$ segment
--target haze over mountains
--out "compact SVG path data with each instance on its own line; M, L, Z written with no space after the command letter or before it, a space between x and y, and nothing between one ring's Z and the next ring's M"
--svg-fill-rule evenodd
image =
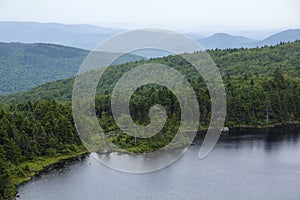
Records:
M55 23L48 23L26 22L0 22L0 42L12 42L35 43L37 42L42 43L51 43L58 44L80 48L85 49L92 49L100 42L108 38L113 35L118 33L124 30L117 29L103 28L98 26L82 24L74 25L70 25Z
M34 43L38 42L43 43L52 43L75 47L85 49L93 49L101 42L110 37L125 30L121 29L104 28L98 26L82 24L76 25L70 25L55 23L20 22L0 22L0 42L13 42ZM289 29L272 35L262 40L255 40L242 36L236 36L224 33L216 33L208 37L201 38L193 37L206 49L211 49L242 48L240 47L249 48L267 45L275 45L281 42L292 42L296 40L300 40L300 29Z
M209 37L200 39L198 40L202 46L206 49L216 49L239 48L243 47L244 48L250 48L261 47L266 45L269 46L278 44L282 42L292 42L298 40L300 40L300 29L289 29L272 35L262 40L254 40L246 37L240 36L235 36L224 33L216 33Z
M222 49L230 48L247 47L253 43L253 44L257 42L257 41L250 39L246 37L240 36L235 36L224 33L216 33L211 36L197 40L205 49L217 49L215 48Z

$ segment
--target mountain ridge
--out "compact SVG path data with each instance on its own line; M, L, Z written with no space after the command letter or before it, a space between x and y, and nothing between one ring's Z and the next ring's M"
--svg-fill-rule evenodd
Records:
M96 45L115 34L121 32L123 29L118 29L106 28L93 25L85 24L70 24L50 23L28 22L0 22L0 41L5 42L11 42L34 43L52 43L84 49L94 49Z
M208 37L198 39L197 41L206 49L220 49L241 48L252 48L266 46L273 46L281 43L282 42L293 42L297 40L300 40L300 29L286 29L288 30L281 31L271 35L262 40L256 40L252 39L242 36L238 36L225 33L216 33Z
M225 33L216 33L208 37L200 39L197 41L206 49L213 49L217 48L220 49L233 48L237 48L242 46L246 46L246 47L250 44L256 42L256 41L246 37L242 36L236 36Z
M8 21L4 22L0 22L0 41L5 42L40 43L52 43L84 49L93 49L100 43L106 39L125 30L121 29L108 28L89 24L72 24L50 23L28 22L11 22ZM199 38L195 35L191 37L197 40L206 49L244 48L253 48L257 46L271 45L275 45L281 42L292 42L296 40L300 40L300 29L294 28L295 29L290 29L279 31L260 40L256 40L240 35L234 35L220 32L212 34L211 36Z

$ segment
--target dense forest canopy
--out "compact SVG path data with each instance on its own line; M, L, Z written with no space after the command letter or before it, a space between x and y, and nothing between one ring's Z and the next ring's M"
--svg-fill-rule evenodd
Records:
M18 92L31 89L32 88L42 84L60 79L71 77L75 75L81 63L87 55L89 51L73 48L50 44L33 44L11 43L0 43L0 95L4 95Z
M208 51L220 70L222 74L227 94L227 116L225 125L230 127L239 126L257 126L299 121L300 117L300 41L279 45L278 46L249 49L233 49ZM50 157L77 151L83 147L74 127L71 105L72 89L75 78L70 78L42 85L31 90L7 96L1 97L0 116L0 168L1 174L0 197L5 199L12 196L15 192L14 178L24 176L31 171L30 166L22 164L27 161L34 160L38 157ZM126 72L138 65L154 62L163 64L172 67L182 73L192 86L197 95L201 116L199 130L207 128L210 118L211 109L209 92L202 78L193 67L179 56L168 56L168 57L139 61L108 67L99 83L96 98L96 113L102 127L107 134L114 133L109 139L116 145L133 152L145 152L157 149L168 143L174 136L178 129L180 120L180 109L177 98L168 88L156 85L145 85L136 90L130 101L130 108L131 116L136 123L144 125L149 123L149 108L155 104L163 104L168 116L168 120L159 134L146 139L135 138L127 134L121 133L111 114L111 92L118 79Z
M4 43L0 42L0 96L28 90L43 84L54 81L75 76L81 64L90 51L81 49L53 44L37 43L32 44L14 43ZM144 57L128 54L121 59L119 59L119 63L125 63L131 61L140 60Z
M227 77L248 77L253 76L252 78L272 76L277 68L289 79L293 79L295 81L299 81L300 77L300 41L296 41L296 42L278 45L273 47L266 47L250 49L241 49L213 50L208 52L222 73L224 80ZM71 78L49 83L39 86L31 90L7 96L0 96L0 102L20 102L29 100L31 101L51 99L53 98L57 100L71 100L74 78ZM196 73L190 73L191 69L186 67L188 64L183 61L177 56L170 56L162 58L154 59L148 61L141 61L128 63L108 68L107 76L103 77L102 81L103 83L101 88L99 88L99 92L103 93L113 88L115 82L127 71L140 64L149 62L151 61L165 64L172 67L189 77L187 78L191 80Z

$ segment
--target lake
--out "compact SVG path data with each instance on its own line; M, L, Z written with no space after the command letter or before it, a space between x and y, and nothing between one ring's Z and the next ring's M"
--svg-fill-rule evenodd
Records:
M62 169L50 172L34 179L18 188L21 200L116 200L159 200L202 200L247 200L251 199L260 200L300 200L300 131L299 126L284 126L276 128L256 130L252 129L240 130L231 130L229 134L223 135L212 152L205 158L201 160L197 157L201 142L199 138L176 163L159 171L143 174L130 174L113 170L103 165L91 155L82 160L66 166ZM122 155L106 155L113 160Z

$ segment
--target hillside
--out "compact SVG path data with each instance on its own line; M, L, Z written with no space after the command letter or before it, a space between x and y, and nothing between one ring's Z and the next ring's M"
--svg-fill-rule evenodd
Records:
M277 123L284 123L290 121L296 121L300 119L300 41L291 43L278 45L274 47L266 47L251 49L240 49L218 50L208 51L221 71L227 92L227 116L226 125L231 126L254 126ZM191 65L184 60L179 56L170 56L161 58L137 61L118 65L114 65L107 68L98 84L96 102L96 106L99 116L103 115L104 111L106 118L111 116L110 99L110 95L117 81L125 73L136 66L150 62L161 63L174 68L186 77L197 92L199 102L201 102L200 108L202 116L202 126L207 126L210 114L210 104L208 91L203 80ZM66 103L71 101L74 78L70 78L42 85L31 90L7 96L1 97L0 102L7 103L20 103L29 101L34 102L44 100L50 100L54 99ZM176 110L176 100L173 95L167 89L159 87L152 89L147 86L139 90L131 101L136 102L132 105L139 114L136 115L141 124L147 122L147 113L150 105L164 101L166 106L172 106L172 112L171 116L178 116L178 107ZM109 130L113 130L117 129L110 118ZM103 123L108 124L105 118Z
M82 62L90 51L75 48L52 44L37 43L33 44L13 43L0 43L0 96L14 93L30 89L39 85L50 82L75 76ZM134 55L127 54L118 60L117 63L123 63L143 59L143 57Z
M70 77L75 75L81 63L87 55L89 51L73 48L50 44L33 44L11 43L0 43L0 95L9 94L33 88L44 83Z
M270 45L279 44L281 42L292 42L290 41L300 40L300 29L291 29L276 33L266 38L260 42L260 45Z
M295 43L284 44L273 47L266 47L250 49L239 49L219 50L207 51L211 56L221 71L224 77L230 76L234 76L238 77L255 75L256 76L270 76L274 73L276 69L281 69L289 79L300 81L300 42L293 42ZM72 95L72 90L74 78L71 78L45 84L37 87L31 90L7 96L0 97L0 102L17 102L29 100L31 101L52 99L53 98L61 101L70 100ZM138 62L129 63L108 68L107 72L105 73L107 78L102 79L106 81L99 82L103 86L98 88L98 93L103 93L112 89L116 80L120 78L122 74L138 64L149 62L150 61L136 61ZM153 61L167 64L174 67L178 70L190 76L189 79L194 76L192 72L190 72L188 67L178 66L179 61L177 56L169 56L167 57L154 59Z

